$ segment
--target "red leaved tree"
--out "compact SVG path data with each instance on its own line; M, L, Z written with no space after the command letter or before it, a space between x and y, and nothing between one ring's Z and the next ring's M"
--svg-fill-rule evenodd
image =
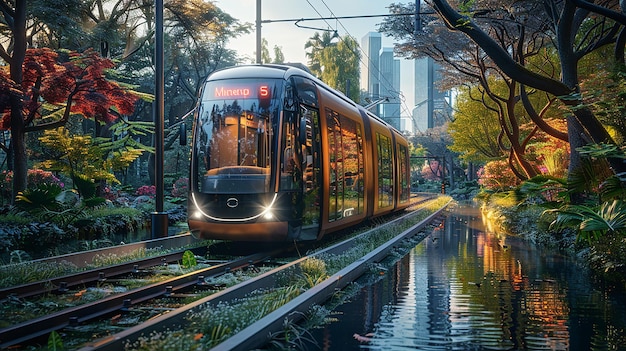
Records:
M6 67L0 67L0 124L0 130L11 130L11 146L0 145L9 155L11 167L14 173L13 184L13 197L26 188L27 158L25 143L25 134L34 131L56 128L66 124L72 114L79 114L87 118L92 118L105 122L112 122L122 115L132 114L139 95L131 90L105 77L106 71L114 67L114 63L110 60L101 57L94 50L88 50L82 53L72 52L56 52L50 49L27 49L22 68L22 79L19 85L13 81Z

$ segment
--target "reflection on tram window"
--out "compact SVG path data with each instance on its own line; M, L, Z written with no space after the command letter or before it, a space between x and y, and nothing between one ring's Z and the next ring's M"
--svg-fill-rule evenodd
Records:
M254 95L255 88L233 88L228 91L229 97L234 94L245 91L246 94L233 99L224 99L215 95L226 94L220 87L207 86L200 108L197 129L196 151L200 160L196 166L198 174L199 190L206 193L255 193L268 192L270 185L271 147L273 142L274 130L273 126L278 117L278 100L264 101L263 97L270 91L272 96L277 87L266 83L262 84L252 81L241 81L240 86L258 87L259 95Z
M364 212L363 166L363 148L362 125L327 108L326 112L327 122L330 165L329 166L330 178L329 189L329 210L328 215L329 221L333 221L359 214Z
M392 148L391 139L387 136L377 133L376 134L378 160L378 207L381 208L388 207L393 205L393 191L392 186L393 182L392 159Z

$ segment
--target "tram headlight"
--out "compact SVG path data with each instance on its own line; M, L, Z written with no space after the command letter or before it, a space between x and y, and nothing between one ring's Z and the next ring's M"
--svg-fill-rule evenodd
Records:
M272 212L270 208L267 208L264 212L263 218L266 220L270 220L274 217Z
M196 219L201 219L203 216L201 211L198 210L193 213L193 217Z

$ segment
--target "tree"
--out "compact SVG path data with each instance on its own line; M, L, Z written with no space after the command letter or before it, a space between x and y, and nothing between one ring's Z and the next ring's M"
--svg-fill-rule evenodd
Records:
M413 16L402 17L381 26L381 30L392 32L401 43L397 45L396 52L405 50L412 55L427 55L448 63L457 70L479 79L475 70L466 68L480 68L479 72L492 71L500 74L512 84L519 85L519 93L510 97L521 100L529 116L538 127L548 133L572 143L570 170L580 168L580 157L575 149L588 142L612 142L610 136L590 109L582 104L578 81L578 63L587 55L606 45L614 44L616 60L624 50L624 31L619 32L624 22L616 2L601 2L597 5L582 1L504 1L485 0L462 2L454 10L447 1L433 0L429 2L448 29L440 25L437 17L421 15L419 26L413 26ZM549 95L549 101L557 97L562 105L569 106L567 135L553 128L541 118L541 114L528 103L527 86ZM550 64L552 60L545 60L547 65L528 64L528 59L542 54L549 58L551 49L556 52L557 64ZM622 162L611 160L614 171L618 172L626 168ZM392 5L392 12L404 11L411 6ZM467 60L467 53L475 53L472 60ZM521 155L513 148L516 159Z
M348 35L341 37L339 43L333 43L329 32L325 32L320 36L317 31L314 36L310 38L305 45L305 49L309 49L306 54L309 59L309 67L312 73L333 88L343 92L354 101L359 101L359 96L360 54L358 50L358 44L353 38Z
M17 192L26 188L27 174L26 149L24 141L25 126L22 108L23 106L21 90L23 79L23 73L22 68L26 54L27 43L26 38L26 0L16 0L14 4L3 1L0 5L3 20L0 27L3 36L9 35L10 40L6 46L0 44L0 57L8 64L9 74L4 73L0 78L4 80L0 85L3 90L1 94L9 97L2 100L5 104L0 107L4 111L10 111L9 126L12 131L11 136L11 147L10 151L6 146L1 147L8 153L13 169L13 199Z
M315 75L319 77L322 73L324 68L324 64L323 51L327 48L336 44L332 42L333 38L330 31L325 31L320 34L320 32L317 32L306 42L304 47L306 52L305 55L309 59L308 66L311 72Z
M280 46L275 45L273 48L274 57L273 60L270 54L269 45L267 39L263 38L261 42L261 57L262 63L284 63L284 55Z
M523 65L504 48L499 43L497 38L492 37L476 23L477 18L484 13L461 7L461 11L453 9L446 0L432 0L433 7L445 22L450 30L462 32L479 46L507 76L523 85L547 92L559 98L563 104L572 108L568 118L568 135L571 146L570 173L581 166L580 155L574 150L588 143L614 143L607 131L590 109L582 104L579 86L578 64L584 56L604 45L614 44L616 55L623 54L625 44L623 26L626 22L617 2L602 2L596 5L583 0L569 1L545 1L546 27L554 32L553 42L558 52L561 71L559 79L534 71ZM511 18L520 20L537 16L537 13L527 13L525 8L517 8L521 12L511 14ZM609 160L615 172L626 171L626 166L620 160ZM518 21L520 25L524 25L523 21Z
M90 0L86 1L70 0L60 2L56 0L33 0L26 10L29 28L25 41L28 45L39 47L64 48L81 52L93 47L104 56L116 60L120 74L117 80L137 86L136 90L148 93L154 92L154 3L141 0ZM171 125L180 122L179 117L184 115L194 106L200 84L213 70L241 62L235 52L226 48L228 40L249 31L252 25L247 23L243 24L219 9L215 3L198 0L185 1L166 1L164 14L165 26L165 88L165 114ZM141 100L133 114L125 117L130 121L152 121L152 108L149 100ZM93 132L94 137L112 137L109 124L105 124L96 116L98 123L84 123L84 133ZM12 32L0 27L0 33L7 43L15 39ZM12 16L11 2L6 1L4 16ZM143 137L142 142L146 144L151 142L150 137ZM10 17L5 23L14 23ZM12 44L6 46L8 51L12 48Z
M103 121L108 122L118 119L122 115L133 113L135 103L140 96L128 88L106 78L105 72L114 67L113 61L101 58L93 49L84 53L66 52L61 55L49 49L30 49L25 52L25 58L20 69L23 78L18 86L8 79L7 73L0 75L0 86L13 88L7 93L20 102L1 105L2 118L0 124L0 130L11 130L11 146L14 168L13 196L25 189L27 162L25 140L25 134L29 132L52 129L65 125L72 114L78 114L88 118L101 117ZM10 150L4 145L4 150ZM14 69L12 64L10 70Z
M486 109L482 101L482 97L477 86L466 86L460 89L457 97L455 117L454 121L449 124L448 130L453 141L449 148L453 151L460 153L462 159L471 162L475 162L482 163L490 160L504 158L505 154L499 146L498 140L501 130L497 113L491 110Z

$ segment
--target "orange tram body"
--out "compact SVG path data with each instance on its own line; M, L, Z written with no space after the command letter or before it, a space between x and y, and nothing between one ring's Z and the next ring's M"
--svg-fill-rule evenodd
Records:
M201 238L240 241L305 241L318 240L326 234L371 218L406 208L410 201L409 147L406 139L395 129L370 112L301 69L286 65L251 65L234 67L218 71L209 76L201 90L194 118L188 210L190 230Z

